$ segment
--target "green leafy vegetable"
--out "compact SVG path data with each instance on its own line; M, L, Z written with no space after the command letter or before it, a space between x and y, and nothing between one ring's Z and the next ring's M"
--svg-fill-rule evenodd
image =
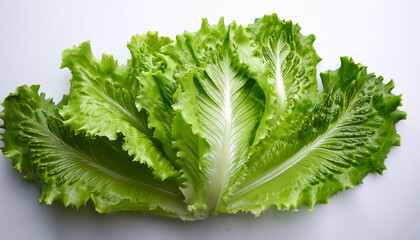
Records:
M316 203L326 203L331 195L360 183L369 172L381 173L385 169L384 160L391 147L401 143L394 125L407 115L397 109L401 104L401 96L392 95L393 81L383 84L383 78L367 72L365 67L346 57L341 57L341 68L321 74L323 92L317 91L316 66L320 59L312 46L315 37L301 35L299 26L281 20L275 15L266 16L245 28L235 23L225 25L223 18L217 25L211 25L204 19L200 30L194 33L187 32L176 37L175 41L152 32L134 36L128 46L133 58L125 65L120 65L109 55L103 55L101 61L93 57L89 41L64 51L62 66L71 69L72 75L70 93L57 105L38 92L39 86L22 86L4 100L0 116L4 122L2 140L5 144L1 152L11 159L15 168L23 173L26 179L37 181L44 189L39 201L49 204L56 200L62 201L65 205L79 207L92 200L98 212L125 211L146 212L192 220L204 218L215 213L234 213L238 211L249 211L257 215L274 204L279 209L295 210L305 204L312 210Z
M123 211L148 211L164 215L175 216L185 216L189 213L182 202L183 197L177 186L177 182L173 179L164 181L156 180L151 171L145 166L132 161L130 157L121 147L121 137L114 141L110 141L102 137L90 139L82 135L76 135L72 130L65 126L58 112L60 105L66 104L67 97L56 107L51 99L45 99L43 94L38 95L38 86L20 86L16 93L9 95L3 103L4 109L2 118L5 122L6 133L2 135L8 146L8 139L12 138L20 143L18 147L2 149L5 156L13 158L15 166L20 171L31 172L31 176L35 174L37 181L42 185L43 191L40 202L44 201L49 205L55 200L60 200L67 206L81 207L90 199L95 203L95 207L98 212ZM13 117L13 122L9 117Z
M210 26L207 22L203 22L202 28L196 33L184 33L185 41L170 50L172 59L189 59L187 67L191 68L190 73L179 79L180 86L175 105L175 109L179 110L185 121L192 126L194 132L201 137L202 144L198 146L198 167L203 171L203 192L208 214L216 209L222 196L236 180L238 173L248 158L249 147L252 143L254 135L264 109L264 93L258 84L257 79L266 80L260 77L264 72L264 66L261 60L254 56L256 51L243 28L234 24L227 26L221 20L217 26ZM186 48L191 50L188 52L183 52ZM185 63L179 62L180 65Z
M70 99L61 111L66 124L77 132L82 132L90 135L105 136L111 140L116 140L118 132L124 135L123 149L127 151L135 160L146 164L155 170L155 175L163 180L168 177L177 175L175 168L162 150L161 143L153 137L153 132L148 126L147 117L148 113L143 110L138 110L136 106L136 99L141 88L141 84L137 78L131 76L131 66L121 66L110 56L104 54L101 61L96 60L92 54L89 43L85 42L79 46L64 51L62 67L68 67L74 76L71 80ZM143 51L143 55L151 54ZM143 56L147 58L153 56Z
M371 171L381 173L385 168L383 160L392 145L399 145L400 139L395 130L395 123L406 115L402 112L395 111L396 107L400 104L401 98L390 93L393 86L392 81L384 85L381 78L366 73L366 68L356 64L349 58L341 58L341 66L337 71L323 73L321 76L326 94L311 95L296 101L295 108L287 113L277 126L273 128L269 136L262 141L255 154L249 158L247 175L245 179L230 196L226 211L235 211L240 210L251 211L257 214L269 206L276 204L278 208L295 209L301 205L307 205L312 209L317 202L328 202L329 196L360 183L364 176Z

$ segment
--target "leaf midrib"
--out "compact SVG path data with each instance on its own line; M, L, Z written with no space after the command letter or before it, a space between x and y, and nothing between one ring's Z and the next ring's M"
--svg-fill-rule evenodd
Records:
M224 123L222 137L221 141L222 145L220 150L220 153L216 155L221 157L219 159L215 159L214 171L210 178L211 183L210 188L208 191L207 200L207 204L209 208L209 212L213 212L217 207L221 198L221 197L225 190L225 185L229 178L229 170L232 163L232 154L231 150L232 144L232 136L233 114L233 107L231 102L232 92L231 85L232 77L233 73L231 71L229 55L226 53L224 60L220 63L224 66L222 66L223 75L226 80L223 82L225 83L223 95L223 104L222 111L224 114Z
M277 47L275 53L275 59L276 57L275 66L275 77L279 98L279 114L284 114L286 111L288 103L285 86L283 75L281 67L282 62L280 58L281 51L280 46L280 38L277 43ZM282 47L283 49L285 44L285 42ZM273 54L274 56L274 52L272 50Z
M48 139L53 139L51 146L56 145L56 149L63 149L66 154L80 160L86 164L116 179L134 186L144 190L150 192L157 194L169 199L178 200L182 197L179 194L152 184L150 184L129 178L103 166L101 164L95 157L90 157L82 152L75 149L69 145L64 141L60 138L55 135L45 126L35 121L31 121L33 125L34 125L40 129Z
M92 89L96 95L100 97L103 101L109 103L109 105L114 107L108 109L111 111L115 114L121 116L121 118L126 120L129 124L135 128L140 132L146 135L150 140L154 142L153 134L151 130L149 129L145 123L136 117L133 113L129 111L125 108L118 102L107 95L92 84L92 81L82 81L89 84L89 88L88 86L87 89ZM93 78L94 80L94 77L90 77L90 73L89 75L85 70L81 69L80 68L81 73L83 73L89 80L89 78ZM128 91L126 92L130 92L132 91Z
M312 143L304 147L291 157L278 165L273 169L258 176L262 177L257 177L239 186L237 191L232 195L232 199L236 199L248 193L272 180L280 175L287 170L292 167L299 162L305 157L312 151L314 150L326 140L330 137L329 135L333 133L342 123L346 118L350 110L358 99L354 97L349 103L347 107L337 120L337 121L330 125L326 131L315 139ZM363 87L361 87L354 96L357 96L358 96Z
M253 178L255 179L246 183L233 194L235 195L231 198L238 198L255 189L261 186L277 177L287 170L292 167L299 162L304 158L312 151L316 149L320 145L327 139L330 137L329 135L334 132L337 127L341 122L337 122L329 127L326 132L318 137L311 144L307 145L299 150L298 152L288 159L279 164L275 168L268 171L260 175L262 177Z

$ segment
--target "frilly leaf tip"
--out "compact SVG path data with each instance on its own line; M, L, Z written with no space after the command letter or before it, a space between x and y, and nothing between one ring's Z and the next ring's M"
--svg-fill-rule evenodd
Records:
M92 51L91 48L90 40L88 40L83 42L78 45L73 45L73 47L66 49L62 52L62 62L60 66L60 69L67 67L69 68L71 66L72 60L73 57L79 55L83 55L87 57L93 57Z
M225 23L223 15L219 20L217 25L221 26L222 24L224 27Z
M210 26L208 19L209 18L202 18L202 21L201 28L206 28Z

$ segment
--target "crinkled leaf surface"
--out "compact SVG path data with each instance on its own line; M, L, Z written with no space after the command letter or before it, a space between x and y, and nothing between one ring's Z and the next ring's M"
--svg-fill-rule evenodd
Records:
M105 136L112 140L117 138L118 133L124 134L124 142L123 147L135 160L146 164L155 170L155 175L161 179L176 175L177 173L174 167L163 151L161 143L153 137L153 131L148 127L147 120L147 112L144 110L138 110L135 103L141 86L137 78L132 77L130 66L119 66L112 56L107 55L103 55L101 62L93 57L89 43L86 42L77 47L74 47L63 52L63 60L62 67L68 67L71 71L73 75L71 82L70 97L69 102L61 111L62 116L66 119L65 124L69 126L77 132L85 132L90 135L99 136Z
M248 158L248 151L254 139L255 132L264 110L264 92L258 85L257 79L264 74L265 69L261 60L254 56L256 51L243 27L233 24L226 27L222 20L216 25L210 25L204 20L201 29L195 33L184 33L183 37L178 37L177 42L172 48L167 50L171 55L173 61L182 59L189 62L178 62L186 67L191 73L179 78L180 92L175 108L180 111L186 122L192 126L194 132L204 139L205 144L198 144L198 164L204 175L204 193L208 215L213 212L217 207L221 197L232 184L241 168ZM184 49L190 49L186 53Z
M381 173L385 167L383 162L391 146L400 144L400 139L395 129L395 123L405 117L405 113L398 111L397 107L401 104L401 97L390 93L393 87L392 81L387 84L382 84L383 78L371 74L367 74L366 67L356 64L349 58L341 58L341 68L335 71L329 71L321 75L323 82L325 94L312 95L296 101L296 105L262 143L248 163L247 177L231 196L228 202L226 211L251 211L256 214L274 204L280 209L296 209L301 205L307 205L312 209L317 202L326 203L331 195L360 183L366 174L370 172L376 172Z
M316 64L321 60L312 45L315 39L314 35L305 36L301 34L299 25L295 25L290 21L282 21L275 14L256 19L254 23L248 26L247 30L251 36L261 53L261 58L269 65L269 83L275 85L275 103L270 105L274 112L272 117L274 121L277 121L279 116L283 115L293 102L292 99L297 98L309 92L317 92L316 69Z
M88 42L64 51L62 66L70 69L72 73L70 95L56 106L42 94L38 95L38 86L23 86L5 99L0 116L4 122L5 133L1 134L5 145L2 149L5 156L12 158L14 167L23 173L26 179L36 179L44 187L40 200L49 203L60 199L64 204L79 207L91 198L99 212L122 211L142 211L188 219L201 219L213 213L230 213L240 211L249 211L257 215L270 206L276 206L280 209L295 210L303 204L312 209L316 203L326 203L331 195L360 183L369 172L381 173L385 169L384 160L391 147L401 142L394 125L407 115L398 110L402 98L391 93L393 82L383 83L383 78L367 72L365 67L346 57L341 58L341 66L338 70L321 73L323 92L318 92L315 67L320 59L313 48L314 35L303 36L298 25L280 20L275 14L261 18L245 28L234 23L225 26L223 19L216 25L211 25L204 19L201 29L195 33L185 32L173 41L154 32L134 36L128 46L132 56L126 66L118 65L111 55L103 55L101 60L94 59Z
M161 52L161 48L173 42L174 41L167 37L159 37L157 32L148 32L147 34L139 35L138 34L132 37L131 42L128 43L127 46L130 51L132 57L131 62L133 72L133 76L137 76L143 72L147 72L165 65L161 58L157 58L157 54Z
M43 191L39 201L49 204L56 200L61 200L65 206L81 207L91 198L98 212L123 211L142 211L171 216L181 216L188 217L188 212L183 202L183 197L177 186L177 182L173 179L169 179L163 182L155 179L151 170L144 165L137 162L133 162L131 157L121 149L121 139L110 141L103 137L90 139L82 135L76 135L69 128L65 126L58 112L58 107L54 105L51 99L45 99L44 94L38 95L38 86L23 86L18 88L17 93L13 93L6 98L3 104L4 108L4 120L6 131L3 135L7 147L3 149L5 156L14 158L16 168L21 171L32 171L36 176L36 180L42 185ZM16 137L16 143L8 140ZM20 158L15 158L16 154Z
M176 158L176 153L173 148L171 136L172 132L171 128L174 112L172 108L173 100L173 95L177 86L175 81L171 78L172 74L171 70L167 65L166 59L160 56L161 48L171 43L172 39L165 37L159 37L157 32L153 33L149 32L149 34L133 36L131 42L127 45L132 55L133 77L139 80L140 86L136 100L136 106L139 111L146 111L148 115L147 122L149 128L153 130L153 137L159 140L168 158L175 164Z

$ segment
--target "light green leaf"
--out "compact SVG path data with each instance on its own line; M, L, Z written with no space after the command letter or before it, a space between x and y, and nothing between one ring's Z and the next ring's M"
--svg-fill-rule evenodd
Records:
M311 210L316 203L326 203L331 195L360 183L366 174L370 172L376 172L381 173L385 168L383 161L391 146L400 144L400 139L395 129L395 123L405 117L405 113L396 109L401 103L401 97L390 94L394 83L382 84L383 78L366 73L366 67L356 64L351 59L341 58L341 68L335 71L329 71L321 75L323 82L325 94L321 95L312 95L296 100L296 105L270 134L262 143L250 159L248 163L248 173L245 180L235 190L227 202L226 210L232 212L241 211L250 211L257 215L263 210L272 205L276 205L280 209L296 209L301 205L308 205Z
M176 153L172 146L172 140L171 136L172 132L172 120L174 116L174 110L172 109L173 99L173 95L177 86L174 81L170 79L163 73L160 71L149 72L140 74L139 79L142 84L142 86L136 101L137 108L140 110L146 110L148 114L148 126L150 129L154 129L153 135L155 139L159 139L168 158L174 162L176 159Z
M180 91L178 100L173 107L183 116L187 125L191 125L191 131L206 142L197 144L199 153L195 155L199 168L203 171L204 187L207 210L207 214L212 213L217 207L222 196L229 188L236 179L238 173L248 157L249 148L253 143L256 130L264 110L265 96L257 81L262 80L266 69L261 60L255 57L256 51L244 29L234 23L224 26L223 19L215 26L210 25L204 20L201 29L195 33L185 33L182 37L178 36L175 44L165 48L164 53L174 62L178 64Z
M177 112L174 118L172 127L173 131L173 145L177 150L178 164L180 167L183 181L180 188L184 195L186 203L188 203L188 209L193 213L195 218L199 219L206 215L206 209L204 191L204 178L201 167L199 165L198 159L202 158L202 153L199 152L200 144L207 144L204 139L193 133L191 126L186 123L180 112Z
M137 35L139 34L133 36L127 46L130 51L132 57L131 61L131 65L133 69L134 76L136 77L140 75L140 73L150 71L154 69L158 69L161 67L165 67L164 63L160 61L163 59L157 58L157 54L160 53L162 47L169 44L173 42L173 40L167 37L159 37L157 32L148 32L147 34Z
M154 130L153 135L155 139L159 139L168 158L174 163L176 159L176 153L172 146L172 138L171 140L172 128L171 126L174 113L172 106L173 102L173 95L177 86L174 81L168 78L162 71L158 70L158 71L142 73L138 77L142 85L136 100L136 105L139 110L146 110L148 114L148 127Z
M163 182L155 179L151 170L144 165L137 162L133 162L126 152L121 149L121 137L112 142L103 137L90 139L82 135L77 135L64 125L57 108L50 99L45 100L44 94L38 95L38 86L23 86L18 88L18 92L13 94L6 98L3 104L4 108L2 115L6 131L3 135L5 144L4 152L6 156L11 157L20 166L26 166L31 169L36 179L42 186L43 191L39 201L49 204L56 200L62 201L65 206L79 207L85 205L88 200L93 200L97 212L124 211L143 211L165 215L189 218L189 214L183 202L183 197L174 179L169 179ZM63 101L68 101L65 97Z
M247 29L258 48L261 52L261 56L269 66L269 82L274 85L276 102L268 107L275 108L266 112L274 111L273 116L273 121L278 121L279 116L284 115L287 109L293 103L293 99L297 98L309 92L317 92L316 69L316 64L321 60L312 45L315 39L314 35L305 36L301 34L299 25L295 25L290 21L286 22L278 18L275 14L256 19L254 23L249 25Z
M173 148L171 136L172 132L171 126L174 113L172 108L173 100L173 95L177 87L176 82L171 78L172 74L171 70L167 65L166 59L160 55L161 48L171 43L172 39L165 37L159 37L157 32L150 33L143 35L137 35L132 37L132 41L128 44L132 57L133 68L135 73L134 75L139 81L141 86L136 101L136 106L139 111L145 110L148 114L148 127L154 130L153 134L154 138L159 140L167 156L172 162L176 164L176 153Z
M43 109L48 112L54 111L55 107L50 99L45 100L45 94L41 93L40 98L33 99L34 91L37 93L38 87L33 86L29 90L27 86L23 86L17 89L22 89L22 91L15 93L11 93L2 104L4 109L0 113L0 117L4 122L2 128L7 129L7 132L1 134L3 143L6 143L2 149L2 153L7 157L12 159L13 167L24 174L24 178L30 180L35 179L35 173L32 164L26 159L30 158L29 153L30 150L28 146L22 139L24 133L21 126L21 122L28 118L36 118L36 113L32 110L37 109ZM26 99L25 104L20 103L21 98Z
M198 165L198 144L199 138L191 132L191 126L188 126L179 113L177 115L172 107L174 95L177 85L173 70L179 67L175 63L157 54L154 59L148 66L151 71L138 73L138 78L141 84L141 89L137 98L136 104L138 109L144 109L149 113L148 120L148 127L154 130L154 137L160 140L167 155L170 159L175 160L180 169L181 176L181 180L180 188L185 197L185 201L189 204L189 208L194 214L196 218L200 218L204 213L202 202L204 198L203 191L203 181L201 172ZM132 53L133 62L140 62L144 61L135 54L135 51L139 52L139 44L129 44L129 48ZM156 34L147 38L149 42L159 42L159 38ZM142 43L144 41L138 37L132 39ZM160 48L154 51L156 52L160 51ZM152 43L147 45L153 45Z
M85 42L79 46L68 49L63 52L63 60L62 67L67 67L71 70L72 74L69 102L60 112L65 119L65 124L69 126L78 133L86 133L93 136L105 136L111 140L115 140L120 132L124 137L123 149L128 151L129 155L134 157L134 161L138 161L146 164L155 170L155 175L162 180L178 174L174 167L163 152L161 143L153 137L153 131L147 126L147 112L144 110L138 111L135 104L136 98L141 87L137 78L133 77L129 66L122 66L117 64L113 57L104 54L101 61L96 60L93 56L91 51L89 42Z

